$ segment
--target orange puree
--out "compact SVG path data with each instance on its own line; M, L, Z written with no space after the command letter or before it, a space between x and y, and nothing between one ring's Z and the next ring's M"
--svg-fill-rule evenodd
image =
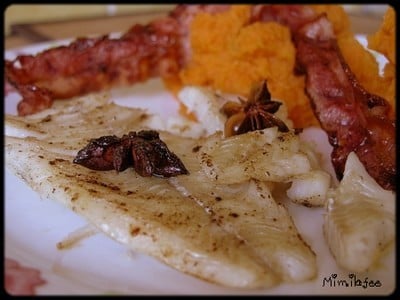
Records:
M395 64L395 33L396 29L395 18L395 11L393 7L389 7L384 16L382 25L376 33L368 37L368 47L384 54L391 63Z
M396 34L395 13L396 13L393 7L389 7L384 16L384 18L381 26L376 33L368 37L368 47L373 50L377 51L383 54L389 60L384 69L383 82L379 86L379 94L381 95L391 102L393 109L393 114L395 109L395 102L396 68L396 43L395 38Z

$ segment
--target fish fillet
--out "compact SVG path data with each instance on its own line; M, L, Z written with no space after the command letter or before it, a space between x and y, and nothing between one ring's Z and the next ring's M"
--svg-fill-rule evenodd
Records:
M77 102L47 110L27 118L6 115L5 120L6 133L5 146L5 159L7 168L26 183L43 198L54 200L68 207L110 237L132 249L152 256L176 269L207 281L227 286L246 288L264 288L276 285L280 280L273 270L261 260L252 248L235 235L226 231L217 224L203 208L174 189L165 179L141 177L131 168L119 173L112 171L101 172L90 170L71 162L77 152L89 139L110 133L120 135L130 130L145 129L151 119L144 111L122 107L96 99L86 101Z
M141 177L131 168L119 173L112 171L94 171L72 163L74 157L91 139L106 135L121 136L126 133L160 126L156 117L142 110L123 107L110 102L106 96L91 95L92 99L77 98L71 101L58 103L49 109L27 117L5 115L6 141L6 166L43 197L62 203L86 219L107 235L132 249L152 256L177 269L207 281L227 286L247 288L270 287L282 282L302 282L316 277L317 270L315 254L301 237L286 208L272 197L271 184L263 180L287 180L298 173L302 174L311 170L311 163L305 154L301 152L295 139L289 134L286 139L279 138L281 145L274 145L277 133L270 129L261 134L260 130L223 141L220 132L203 139L185 138L160 130L160 137L184 163L190 174L167 179ZM244 161L230 165L244 176L233 177L223 165L215 145L222 146L224 154L234 156L246 148L250 155L251 172ZM262 157L266 155L265 142L274 150L269 152L276 164L264 164L266 170L257 168ZM207 153L219 169L206 168L201 154ZM299 168L290 170L285 166L300 161ZM277 161L278 149L286 148L281 160ZM216 179L215 174L222 171L220 177ZM240 139L249 139L248 144ZM259 179L249 175L258 175Z
M270 183L252 179L233 184L222 184L205 172L201 164L201 146L207 144L199 140L193 140L185 139L174 149L175 143L171 143L171 148L181 159L185 165L191 172L190 176L180 176L169 179L172 184L185 195L201 205L216 221L219 225L229 232L239 236L250 246L255 249L260 258L276 272L283 281L290 282L301 282L315 278L317 271L316 258L315 254L302 238L286 208L282 203L279 203L272 197ZM233 168L241 162L231 160L229 165ZM163 140L169 141L166 135ZM200 157L195 154L196 150Z

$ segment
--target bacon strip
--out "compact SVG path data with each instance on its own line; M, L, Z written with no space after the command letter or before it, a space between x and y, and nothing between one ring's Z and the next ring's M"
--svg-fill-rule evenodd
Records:
M390 105L385 99L367 92L359 83L345 61L338 46L331 24L325 15L317 15L309 8L301 6L291 6L290 10L283 6L274 5L258 8L254 13L255 18L265 21L277 21L287 26L291 29L294 42L297 50L296 54L297 70L306 74L306 91L311 101L312 106L321 126L327 133L333 149L331 157L338 179L342 178L347 157L350 152L354 151L364 165L368 173L385 189L395 190L396 159L395 146L395 124L389 115Z
M182 55L178 46L176 29L178 25L174 19L167 18L145 26L141 25L135 25L124 35L118 39L112 39L107 36L96 38L80 38L67 46L61 46L47 50L35 56L29 55L21 55L11 62L6 60L6 74L9 81L17 87L24 100L18 105L18 111L20 115L32 114L52 105L53 99L64 99L115 86L143 81L153 76L164 75L169 72L176 72L180 67L180 59ZM47 93L47 101L42 101L42 93ZM31 93L32 89L43 91L35 95Z
M181 5L164 18L156 20L146 25L135 25L121 37L112 39L108 36L96 38L79 38L67 46L61 46L52 48L35 55L20 55L12 61L5 61L5 73L9 82L17 88L23 98L18 107L18 115L28 115L42 110L51 106L54 99L65 99L93 92L144 81L157 76L167 77L178 72L187 60L190 54L189 39L189 25L194 15L200 12L208 12L213 13L225 10L230 6L210 5Z

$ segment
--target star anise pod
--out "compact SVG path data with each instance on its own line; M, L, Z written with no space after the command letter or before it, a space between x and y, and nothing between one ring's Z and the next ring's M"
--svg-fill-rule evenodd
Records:
M138 174L144 177L152 176L161 177L170 177L188 173L187 169L176 155L168 149L167 145L159 138L159 133L152 130L144 130L137 132L132 131L120 138L114 135L110 136L103 136L99 138L90 140L87 146L79 151L73 162L93 170L105 171L114 169L118 172L122 172L129 167L132 166Z
M247 100L239 98L240 103L229 101L222 106L221 110L228 118L225 124L225 135L226 137L245 133L251 131L259 130L272 127L277 126L279 131L286 132L289 130L285 123L280 119L274 115L278 110L282 103L277 101L271 100L271 95L267 87L265 79L261 84L252 90Z

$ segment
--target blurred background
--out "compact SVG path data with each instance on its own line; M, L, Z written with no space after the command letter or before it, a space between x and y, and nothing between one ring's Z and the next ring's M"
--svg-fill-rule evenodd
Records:
M159 4L155 5L141 4L120 5L108 4L82 5L78 4L70 5L46 4L34 4L32 5L12 4L5 9L4 16L4 31L6 38L29 37L31 34L31 38L39 40L39 34L47 35L44 28L47 26L54 27L54 31L60 31L52 35L58 34L60 38L79 36L84 36L90 34L103 34L112 32L124 28L124 32L132 25L131 17L142 17L144 23L147 15L152 16L160 14L164 14L173 9L175 5L169 4ZM63 25L69 25L72 21L82 25L76 28L80 30L74 33L67 30L63 30ZM18 44L18 41L13 44Z
M43 4L24 5L16 4L8 6L5 12L5 26L4 26L6 35L11 33L13 26L17 24L56 21L75 19L99 17L107 17L138 13L144 13L152 11L166 11L172 9L175 5L162 5L164 4L156 5L116 5L112 4L104 5L54 5Z
M5 47L6 49L49 40L56 38L58 39L95 34L104 34L112 32L123 32L133 25L132 19L134 18L135 22L147 22L172 10L175 5L171 4L140 4L120 5L110 4L82 5L78 4L74 5L36 4L31 5L13 4L8 6L4 12L4 25ZM354 33L366 34L375 32L382 21L382 17L387 8L387 4L363 5L356 4L352 5L344 5L351 18ZM66 26L72 24L76 24L73 26Z

